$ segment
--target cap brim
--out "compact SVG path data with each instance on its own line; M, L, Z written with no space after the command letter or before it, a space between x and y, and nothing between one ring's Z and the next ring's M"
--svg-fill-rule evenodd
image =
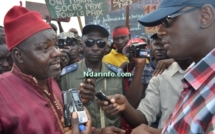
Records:
M86 34L90 31L94 29L96 29L100 31L104 34L105 37L108 37L109 36L109 32L103 27L98 25L95 25L91 24L93 25L88 25L83 28L82 33L84 36Z
M176 12L185 7L186 6L182 6L178 7L171 7L159 8L152 12L138 19L138 22L144 26L146 26L150 27L155 26L161 24L161 22L163 19L163 18L167 17L167 16L172 14Z

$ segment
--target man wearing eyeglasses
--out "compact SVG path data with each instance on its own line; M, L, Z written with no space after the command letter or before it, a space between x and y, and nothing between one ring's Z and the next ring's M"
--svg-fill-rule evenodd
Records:
M153 26L161 24L158 34L158 36L162 38L162 41L167 51L167 55L175 59L184 59L190 57L195 61L196 65L184 75L183 83L184 87L181 97L175 108L166 123L161 133L214 133L215 121L215 98L214 94L215 90L215 38L214 34L215 24L215 0L171 0L171 2L168 0L163 0L157 10L139 19L140 23L145 26Z
M92 117L92 125L97 128L102 128L106 126L113 126L120 127L120 115L118 114L114 116L105 114L100 108L97 103L97 99L94 97L94 93L100 90L102 90L106 95L121 94L123 93L122 78L116 77L104 76L86 75L86 74L95 73L93 74L100 73L110 73L115 74L123 71L122 69L106 63L102 62L102 59L106 52L109 33L104 27L100 25L95 23L96 24L89 24L84 27L82 31L83 35L82 39L84 42L83 46L83 50L85 58L81 61L77 63L71 65L64 68L61 74L61 80L60 84L61 90L67 90L71 88L79 88L80 94L83 102L89 111L89 112ZM96 88L88 88L93 85Z
M146 15L139 19L140 23L145 26L153 26L161 24L159 29L158 36L162 38L162 41L169 57L180 60L190 57L196 64L191 69L186 72L182 81L183 83L183 90L176 106L166 123L163 129L158 130L145 125L142 125L132 131L132 134L180 134L201 134L205 133L210 134L214 133L215 129L215 94L214 96L215 89L215 37L214 33L215 25L215 4L214 0L163 0L157 10L154 11L147 15ZM123 109L124 106L115 106L120 108L117 110ZM117 100L115 100L116 104Z

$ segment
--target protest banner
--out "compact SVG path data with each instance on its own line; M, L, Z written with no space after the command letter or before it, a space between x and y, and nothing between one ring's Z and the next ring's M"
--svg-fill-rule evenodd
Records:
M55 19L51 18L47 7L46 4L39 3L26 1L26 8L27 8L32 11L36 11L40 13L42 18L46 20L47 18L47 17L51 19L52 20L57 21L68 22L70 21L70 17L64 18L59 18Z
M150 5L145 5L144 9L144 13L145 15L157 9L158 5L159 4L148 4ZM157 33L159 28L159 26L156 26L152 27L145 27L145 33L149 34L150 33Z
M107 1L105 0L45 0L50 14L52 18L61 18L77 16L97 16L104 15L108 13Z
M107 0L108 2L109 9L109 13L105 15L99 16L89 17L85 17L85 24L87 24L91 22L97 22L105 26L108 30L111 33L115 27L121 25L125 25L126 19L126 7L113 11L111 11L111 0ZM144 35L146 34L144 26L141 25L137 20L144 15L144 9L145 5L155 4L159 4L161 0L141 0L141 1L134 3L133 4L129 6L130 10L129 17L129 25L132 38L133 37L139 37L140 35Z
M126 6L131 5L136 2L141 1L139 0L111 0L111 10L116 10Z

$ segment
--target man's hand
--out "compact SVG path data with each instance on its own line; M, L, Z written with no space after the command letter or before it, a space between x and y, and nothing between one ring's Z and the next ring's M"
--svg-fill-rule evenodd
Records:
M64 134L71 134L71 128L70 127L66 127L64 126L63 131L64 129ZM64 119L62 117L61 122L64 124Z
M141 125L132 130L131 134L161 134L162 130L163 129L156 129L144 124L141 124Z
M101 130L101 134L125 134L126 131L122 129L112 126L107 126L109 127L106 127L102 129Z
M88 117L88 121L85 126L85 130L81 132L80 133L79 127L78 114L75 112L72 113L72 117L71 121L72 127L72 134L91 134L92 122L91 118L88 111L85 109L86 112Z
M145 65L146 61L146 58L132 58L132 61L136 64L134 65L139 64Z
M64 134L91 134L92 122L91 117L87 109L85 108L86 113L88 118L88 121L85 125L85 130L81 132L80 133L79 126L78 114L75 112L72 113L71 124L72 124L71 128L64 128Z
M94 99L95 90L94 86L95 84L93 83L95 82L90 79L86 79L88 80L84 80L83 83L80 83L79 91L83 104L85 104Z
M138 67L136 66L144 67L146 62L146 58L135 58L131 57L130 62L127 62L127 61L121 64L120 69L121 67L124 71L127 67L131 68Z
M107 101L100 101L99 99L98 103L105 112L109 114L114 115L120 112L125 110L126 108L127 103L128 103L126 98L124 98L126 97L120 94L114 94L116 95L108 96L109 100L110 98L111 104L109 104L109 106Z
M60 61L61 69L62 69L66 66L67 66L68 63L70 59L69 60L68 54L70 53L68 49L60 49L62 57L61 55L61 59Z
M164 59L166 60L162 60L158 61L157 66L156 64L156 68L153 74L152 75L152 76L156 76L163 73L165 69L169 67L174 61L173 59Z

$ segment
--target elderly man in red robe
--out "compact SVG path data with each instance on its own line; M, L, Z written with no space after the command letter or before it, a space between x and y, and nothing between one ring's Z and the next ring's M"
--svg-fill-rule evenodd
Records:
M64 127L62 111L62 99L60 90L54 78L51 77L58 75L60 71L60 59L61 53L55 46L57 39L56 33L54 31L49 25L42 20L40 14L37 12L33 12L21 6L15 6L9 10L5 16L4 21L5 33L7 45L14 61L14 64L11 71L0 75L0 134L7 134L60 134L65 133L65 130L70 130L66 133L72 133L70 129ZM85 131L90 131L90 127L89 123ZM77 122L77 114L74 114L74 118ZM75 134L78 133L76 128Z

